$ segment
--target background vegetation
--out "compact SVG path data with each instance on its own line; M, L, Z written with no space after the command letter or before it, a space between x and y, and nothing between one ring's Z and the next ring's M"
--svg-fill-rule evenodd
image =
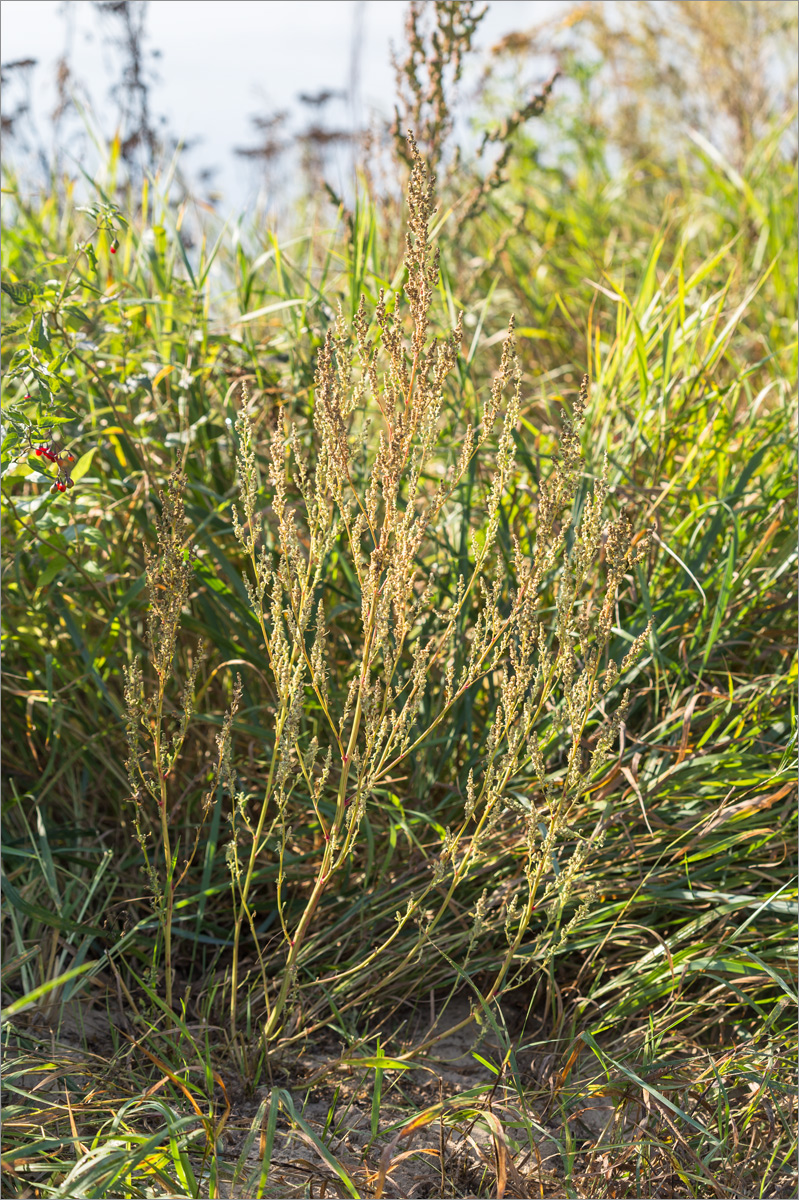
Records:
M307 1195L782 1196L795 1195L796 433L797 153L793 85L772 86L780 54L795 57L795 4L629 4L623 29L590 4L564 25L506 39L485 62L479 95L462 111L452 98L480 11L473 5L411 5L395 129L371 131L352 197L308 195L291 237L242 223L222 228L176 183L174 164L139 173L123 128L96 180L59 175L33 189L5 154L3 264L4 797L3 814L4 1195L25 1196ZM505 695L501 664L472 684L397 771L374 787L346 857L328 883L325 840L344 811L314 791L321 765L294 757L276 829L254 829L279 750L280 687L252 594L248 529L278 548L280 479L298 513L300 546L312 519L282 459L291 430L317 466L314 420L326 382L320 352L367 307L369 333L382 288L401 314L408 226L406 128L438 178L428 235L440 261L429 303L430 336L448 337L464 313L435 428L441 470L456 462L470 422L485 433L483 452L459 477L451 508L416 550L413 571L443 567L430 608L445 611L485 536L497 463L513 456L480 575L499 580L498 613L512 611L515 535L524 561L541 545L540 489L553 480L585 372L590 380L579 480L566 500L578 519L607 469L607 509L644 555L625 564L608 649L619 663L639 634L643 650L573 742L566 687L549 695L541 726L544 776L527 761L499 797L491 833L452 892L446 874L469 786L495 752L492 729ZM324 562L326 695L339 712L363 661L362 579L336 546ZM584 781L546 864L547 901L520 926L516 897L530 859L527 812L567 777L575 744ZM376 459L380 409L366 396L345 417L363 455L354 484L367 489ZM515 388L504 339L515 316L519 408L503 427L480 417L498 375ZM590 758L625 686L631 701L604 766ZM127 767L137 718L150 764L139 800ZM608 563L600 544L582 593L587 606L605 595ZM434 725L447 680L443 666L422 699L418 727ZM542 591L543 620L570 577L559 550ZM302 694L305 753L325 705L309 683ZM536 51L551 54L557 78L529 79ZM451 1075L455 1050L473 1055L474 1081ZM250 512L236 479L243 452L253 479ZM452 133L465 112L474 120L468 154ZM251 855L245 892L232 849ZM418 493L427 504L439 479L432 466ZM139 708L136 660L153 706ZM511 945L512 968L493 986ZM575 550L564 512L563 549Z

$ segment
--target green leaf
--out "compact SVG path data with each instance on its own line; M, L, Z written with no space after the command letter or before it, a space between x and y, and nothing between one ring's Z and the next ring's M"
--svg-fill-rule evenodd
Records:
M82 309L76 306L68 306L63 310L68 327L74 330L79 330L91 324L91 319L87 313Z
M15 283L9 283L3 280L0 284L1 291L9 296L13 303L20 306L30 304L36 295L36 289L34 285L28 282L23 281Z
M347 1064L357 1068L366 1067L382 1071L388 1069L404 1070L419 1069L418 1063L391 1057L376 1056L358 1057L345 1059Z
M277 1093L280 1098L281 1105L289 1116L303 1132L308 1143L314 1147L321 1158L336 1174L354 1200L359 1200L359 1191L344 1165L339 1161L321 1141L312 1128L296 1110L293 1099L290 1093L283 1089L278 1089Z
M49 332L46 316L40 313L35 318L31 326L30 341L42 355L48 361L52 359L53 354L50 341ZM48 377L51 373L46 370L42 367ZM52 390L52 383L49 388Z
M93 446L80 457L71 473L72 479L76 482L80 480L88 471L97 448Z
M66 568L65 560L57 556L49 561L40 573L36 585L38 589L44 588L61 572Z

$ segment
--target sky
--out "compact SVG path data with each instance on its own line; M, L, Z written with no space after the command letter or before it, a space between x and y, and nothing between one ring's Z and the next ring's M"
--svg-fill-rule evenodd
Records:
M253 176L248 164L233 154L233 147L252 145L255 137L250 120L252 114L297 107L297 93L347 89L353 72L353 36L360 30L358 108L362 121L373 112L391 114L394 82L388 47L401 44L406 0L150 0L147 11L148 46L161 52L153 64L159 78L152 91L152 109L167 116L170 130L187 141L199 141L189 153L193 167L218 166L215 183L229 200L241 203ZM32 92L33 108L43 129L55 105L55 63L68 48L75 76L86 83L99 118L108 113L108 89L112 79L110 53L90 0L2 0L0 7L0 56L3 64L30 57L38 60ZM570 0L495 0L480 27L478 45L489 46L508 32L538 24L571 7ZM330 120L343 126L353 119L351 107L341 100L330 107Z

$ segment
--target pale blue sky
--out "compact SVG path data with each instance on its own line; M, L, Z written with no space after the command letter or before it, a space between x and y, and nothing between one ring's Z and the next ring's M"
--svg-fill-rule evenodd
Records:
M363 117L374 109L390 114L394 82L389 56L389 41L401 44L405 0L369 0L359 6L356 0L150 0L147 21L150 46L163 52L156 66L160 79L152 94L153 110L167 114L171 130L184 139L203 139L189 159L195 167L214 164L220 168L217 180L229 202L243 202L251 176L245 163L232 155L232 146L253 144L250 114L296 106L297 92L348 88L353 33L359 7L362 32L360 63L360 106ZM38 58L33 101L42 129L55 104L54 65L68 43L76 76L87 84L99 117L107 107L109 52L98 37L98 22L87 0L1 0L0 9L3 63L29 57ZM488 46L513 29L527 28L570 8L570 0L494 0L480 29L479 44ZM343 108L330 112L331 121L346 123L350 111Z

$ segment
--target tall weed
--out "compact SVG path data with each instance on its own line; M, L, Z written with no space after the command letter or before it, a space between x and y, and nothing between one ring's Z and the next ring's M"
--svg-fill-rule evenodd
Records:
M311 430L295 420L274 429L269 448L268 479L259 481L251 419L245 406L238 422L240 514L236 534L252 566L247 591L262 634L273 680L268 773L261 797L236 796L231 854L236 909L231 1018L235 1034L240 938L245 919L258 945L252 912L256 863L271 848L280 859L275 896L286 962L265 994L267 1040L297 1027L302 1005L319 1007L322 984L341 1014L387 988L435 945L440 919L485 870L497 827L511 820L523 828L528 853L516 885L501 900L508 946L495 964L483 1001L495 999L525 942L524 962L532 972L570 928L557 928L599 832L564 858L561 847L574 807L609 754L628 703L625 693L586 757L586 726L595 724L605 697L639 655L649 631L639 632L621 663L607 657L619 585L646 553L646 540L635 547L628 517L603 518L608 486L602 474L574 512L581 476L580 432L587 398L587 382L561 437L559 461L541 485L530 554L510 527L511 558L496 552L497 531L508 521L521 393L512 322L491 388L457 444L442 426L443 396L452 387L462 338L460 323L447 338L431 338L429 316L439 272L428 229L434 214L433 184L411 139L407 245L403 292L382 293L371 318L362 300L349 334L342 322L328 332L318 357ZM413 768L422 747L490 680L486 745L468 771L456 744L442 772L464 795L424 883L411 889L392 929L373 929L374 944L353 969L302 980L306 944L320 900L362 856L363 822L373 796ZM311 808L323 841L299 888L286 888L283 861L292 844L297 809L305 825ZM457 558L442 553L452 519L463 519L465 488L475 485L480 496ZM488 906L497 903L489 881L471 918L470 950ZM548 753L561 737L567 745L562 768L553 772ZM393 943L414 929L407 950L386 969ZM357 601L342 620L339 599L347 591ZM563 699L556 725L548 715L556 696ZM535 913L536 935L526 938Z

